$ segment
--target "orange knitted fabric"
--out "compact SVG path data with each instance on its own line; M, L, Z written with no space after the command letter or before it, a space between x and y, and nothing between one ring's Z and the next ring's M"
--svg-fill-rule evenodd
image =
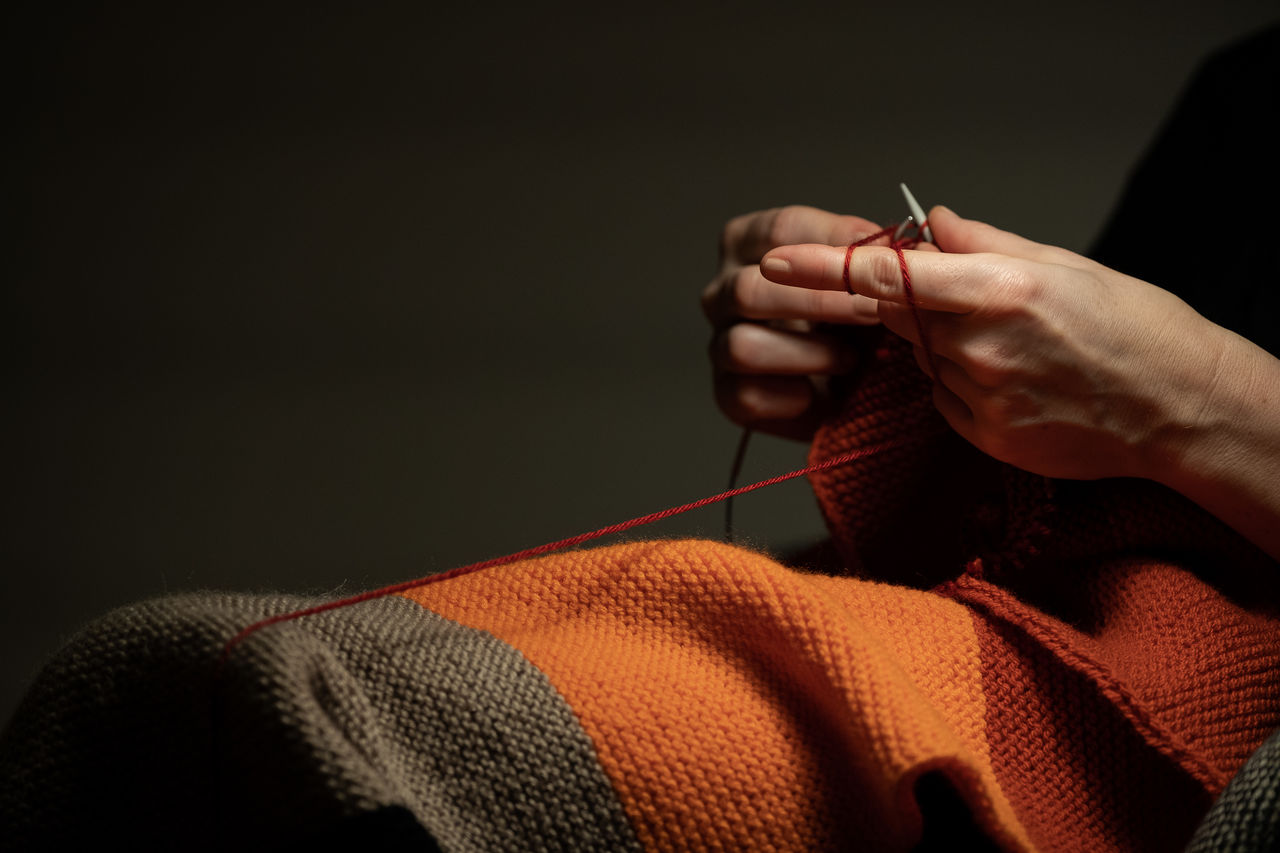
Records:
M836 540L861 577L801 573L758 554L707 541L640 543L529 560L419 587L403 595L454 621L486 631L522 652L567 700L589 737L639 840L649 849L904 849L919 841L923 825L915 783L933 770L945 775L982 830L1005 849L1137 850L1179 848L1230 775L1280 722L1280 619L1276 619L1275 565L1187 502L1144 483L1055 483L993 463L947 432L928 401L928 383L891 341L880 350L840 416L821 430L812 449L815 459L906 433L917 442L813 477L815 490Z
M548 557L424 586L405 594L436 613L488 632L517 648L550 678L578 715L642 842L649 849L735 849L806 850L907 847L920 838L920 818L912 797L913 780L926 770L942 768L959 780L984 826L1014 847L1028 840L993 773L988 745L981 651L970 610L950 600L921 591L862 581L801 574L755 553L707 541L634 544Z

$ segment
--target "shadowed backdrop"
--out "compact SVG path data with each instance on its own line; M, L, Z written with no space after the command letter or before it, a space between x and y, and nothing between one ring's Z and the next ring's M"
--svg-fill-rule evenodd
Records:
M1128 4L1090 0L1050 7L1024 3L623 5L417 4L270 6L250 10L109 4L31 13L5 28L18 67L7 161L5 480L8 484L0 588L0 721L6 720L42 660L89 618L135 598L196 588L347 593L505 553L703 496L723 488L737 434L712 403L698 295L715 268L718 229L735 213L799 202L889 221L904 215L896 184L905 179L925 204L941 203L1040 240L1085 250L1193 67L1208 52L1276 18L1274 2ZM823 528L803 481L741 499L734 512L742 536L775 552L820 537ZM802 464L802 446L757 440L743 476L755 480ZM722 508L667 521L638 535L721 535Z

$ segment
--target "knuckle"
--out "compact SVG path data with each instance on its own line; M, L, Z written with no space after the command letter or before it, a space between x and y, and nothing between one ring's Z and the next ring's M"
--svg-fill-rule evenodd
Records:
M776 226L777 220L783 209L773 208L739 215L728 220L722 229L720 239L720 260L722 265L733 262L752 261L754 256L758 257L759 245L762 241L769 242Z
M1014 360L1006 347L997 341L985 340L964 344L960 350L967 372L972 380L981 387L988 389L1000 388L1008 384L1016 374Z
M845 246L875 232L866 230L864 222L857 217L848 215L833 215L829 222L824 242L834 246Z
M730 328L725 335L724 351L725 367L745 371L761 365L763 356L767 355L768 347L766 342L762 341L758 328L748 324L740 324Z
M768 232L768 241L773 247L788 245L803 242L810 242L807 238L807 224L811 217L813 209L803 205L789 205L778 209L775 213Z
M902 282L901 269L896 255L888 250L871 252L867 271L870 283L880 292L895 293L902 289Z
M736 399L740 416L746 421L755 421L765 418L769 413L769 400L766 393L756 385L749 383L744 383L739 386Z
M760 278L753 267L743 267L726 283L727 302L734 317L753 318L758 311Z
M997 266L992 276L992 294L1003 306L1016 307L1032 303L1040 298L1044 286L1041 277L1022 264L1006 262Z
M1036 408L1034 401L1025 393L1015 389L984 394L979 402L977 414L992 432L994 438L1007 444L1020 426L1035 418Z

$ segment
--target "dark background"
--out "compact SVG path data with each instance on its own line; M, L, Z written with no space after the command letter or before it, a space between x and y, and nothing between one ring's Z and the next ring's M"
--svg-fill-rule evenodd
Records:
M233 10L116 3L30 13L6 21L6 55L17 62L6 145L4 477L8 499L0 558L0 721L5 720L42 659L88 618L138 597L196 588L352 592L526 547L705 495L723 486L737 434L712 405L697 295L714 268L719 227L733 214L797 201L887 221L904 215L896 183L905 179L921 198L1069 248L1086 249L1192 68L1208 52L1276 18L1275 2L1084 3L612 5L460 4L442 11L417 3ZM738 525L757 546L778 550L814 537L823 529L803 482L740 500ZM800 465L804 448L767 440L754 446L745 476L755 479ZM721 508L670 520L642 535L720 535Z

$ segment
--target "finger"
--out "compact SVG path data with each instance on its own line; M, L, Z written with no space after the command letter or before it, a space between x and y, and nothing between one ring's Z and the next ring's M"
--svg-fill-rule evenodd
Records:
M776 283L819 290L845 290L846 259L849 285L856 293L878 300L907 304L908 298L902 266L905 261L912 285L912 293L917 308L965 314L981 304L990 281L1008 278L1019 262L996 255L957 255L938 252L906 250L901 261L896 251L886 247L866 246L852 250L813 244L780 247L767 253L760 263L761 274Z
M814 386L806 376L746 376L719 372L714 379L715 396L721 411L734 422L744 426L753 426L767 422L805 419L816 408L817 396Z
M976 437L975 420L972 412L962 398L940 382L935 382L932 394L934 405L953 429L969 442L977 446Z
M964 376L978 389L988 390L998 384L1004 374L993 360L1001 357L1000 347L990 342L990 335L984 335L986 328L975 329L968 317L952 313L919 311L919 324L915 312L908 306L896 303L879 302L879 314L882 325L890 331L913 344L920 353L919 365L926 374L930 373L923 348L925 343L920 334L922 327L928 340L928 347L939 360L945 359L963 366Z
M757 374L828 375L848 372L855 366L857 358L856 350L852 345L833 336L812 332L802 334L749 323L740 323L718 333L713 340L711 351L712 363L721 371L739 374Z
M941 357L935 357L937 376L933 377L932 396L935 406L947 421L962 437L976 445L976 418L965 394L961 389L969 389L964 372L957 364ZM932 375L933 368L930 364L926 350L917 344L913 349L913 355L918 366L927 375Z
M755 320L798 319L817 323L871 325L878 323L877 302L862 296L845 292L819 291L777 284L764 278L757 266L750 265L719 276L709 284L702 294L702 308L713 326L721 328L737 323L744 319Z
M977 220L964 219L945 206L936 206L928 213L928 221L939 245L947 252L964 254L983 253L995 253L1045 263L1053 263L1079 267L1098 267L1097 262L1061 248L1036 242Z
M882 325L890 331L919 347L924 343L920 336L915 314L908 305L884 301L879 301L878 306L878 316ZM931 329L939 318L947 316L938 312L927 312L919 311L921 324L927 324ZM931 334L930 345L934 345Z
M914 344L912 351L915 362L922 372L936 383L945 384L951 391L967 401L969 399L960 391L965 387L963 383L955 380L964 377L963 368L944 357L933 354L933 360L936 364L938 374L934 375L934 366L931 362L929 352L926 348L918 344Z
M722 268L757 263L764 254L777 246L798 243L823 243L831 245L843 245L880 230L880 226L860 217L840 215L808 206L794 205L739 216L729 221L724 228L721 237L721 256Z
M920 310L960 314L976 312L1003 312L1036 303L1048 289L1058 286L1067 269L1060 265L1049 265L1010 256L989 253L963 254L906 250L900 255L892 249L878 247L861 247L849 254L846 278L852 291L878 300L913 306ZM819 256L819 252L808 252L816 257L804 261L814 267L805 274L826 276L831 284L846 277L843 253L833 250ZM798 247L785 247L774 251L779 254L794 253ZM762 263L762 269L771 264L773 252ZM839 264L833 259L833 253L842 256Z

